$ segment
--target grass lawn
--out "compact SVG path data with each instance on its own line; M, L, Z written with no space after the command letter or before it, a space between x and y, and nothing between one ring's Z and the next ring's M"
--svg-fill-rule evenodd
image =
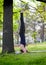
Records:
M0 55L0 65L46 65L46 52L44 53L31 53L19 54L12 54Z
M30 52L32 53L19 54L7 54L7 53L4 55L2 55L0 54L0 65L46 65L46 52ZM27 46L28 51L43 50L46 50L46 43L40 43L42 44L36 43L38 44L31 44ZM20 47L15 47L15 50L20 50ZM1 54L2 49L0 47L0 52Z
M35 44L31 44L27 46L27 49L30 51L41 50L46 50L46 44L42 43L41 44L39 43Z

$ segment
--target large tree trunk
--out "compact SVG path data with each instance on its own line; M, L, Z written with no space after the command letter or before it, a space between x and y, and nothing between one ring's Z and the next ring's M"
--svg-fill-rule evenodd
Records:
M3 23L3 47L2 52L4 53L8 52L6 53L10 53L14 52L14 48L13 39L13 0L4 0L4 10Z

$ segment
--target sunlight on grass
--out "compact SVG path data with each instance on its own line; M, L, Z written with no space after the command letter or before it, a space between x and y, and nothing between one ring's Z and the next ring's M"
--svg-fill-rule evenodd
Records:
M32 51L39 50L46 50L46 44L44 43L37 43L33 44L30 44L27 46L26 47L28 51ZM19 45L18 47L14 47L16 51L17 50L21 50L20 49Z
M29 44L26 46L27 50L30 51L42 50L46 50L46 42L42 43L41 43ZM14 47L15 51L19 51L20 50L20 46L16 46ZM2 48L0 46L0 54L2 52Z
M31 44L27 46L27 48L29 51L36 50L46 50L46 44Z

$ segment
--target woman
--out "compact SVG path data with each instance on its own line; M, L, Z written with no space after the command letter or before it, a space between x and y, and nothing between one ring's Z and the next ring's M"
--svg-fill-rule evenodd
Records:
M20 44L21 52L26 53L27 52L25 47L26 45L25 34L25 26L23 17L23 13L20 13L20 19L21 23L20 28L20 33L19 31L21 42L20 40Z

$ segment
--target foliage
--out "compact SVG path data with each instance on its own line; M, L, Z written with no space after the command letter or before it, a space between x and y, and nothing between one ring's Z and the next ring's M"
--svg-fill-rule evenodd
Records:
M43 16L41 17L45 20L43 21L46 21L46 10L43 9L46 8L46 4L42 2L40 3L39 3L35 0L28 0L30 1L23 0L19 0L17 1L13 0L13 23L15 19L15 21L19 20L20 16L20 14L19 14L21 11L22 9L23 11L24 12L28 10L28 12L30 11L30 7L34 8L34 11L36 9L36 13L34 13L36 16L33 15L28 17L32 17L32 20L37 18L34 17L38 16L36 15L40 13L39 17L40 16ZM5 0L0 0L0 22L1 22L3 18L2 19L3 14L2 16L3 12L2 14L3 10L3 1ZM34 2L37 7L37 9L33 6L33 4ZM32 14L32 12L28 13L30 14ZM29 4L32 3L31 5ZM24 13L24 14L25 14L26 13ZM14 24L13 25L14 27Z
M35 38L36 38L37 32L33 32L32 37Z
M46 4L42 2L41 3L37 8L38 8L38 12L37 13L39 12L41 17L44 21L45 23L46 19Z
M18 27L19 25L15 20L13 23L13 29L14 31L18 31Z
M3 21L3 0L0 0L0 31L2 29Z

